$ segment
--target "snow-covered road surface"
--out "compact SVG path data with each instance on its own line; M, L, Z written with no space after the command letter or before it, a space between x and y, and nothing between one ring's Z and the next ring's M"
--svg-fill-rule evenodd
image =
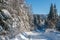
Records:
M15 36L16 37L10 38L6 36L5 39L2 35L0 38L1 39L2 37L2 40L60 40L60 32L22 32L24 33L20 33Z
M38 32L26 32L18 34L15 38L11 39L12 40L60 40L60 32L49 32L45 33L47 32L42 33Z

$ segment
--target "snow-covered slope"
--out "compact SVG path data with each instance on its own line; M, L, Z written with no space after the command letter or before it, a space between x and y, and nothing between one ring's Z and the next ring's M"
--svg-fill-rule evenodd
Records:
M41 33L41 32L26 32L19 35L22 35L21 37L22 37L22 39L25 39L26 40L28 39L28 40L37 40L38 39L38 40L60 40L60 32L48 32L47 33L45 32L45 33ZM22 36L24 36L23 38ZM32 35L32 34L34 34ZM30 34L31 33L31 34ZM24 38L25 37L25 38Z
M10 38L6 36L5 37L1 36L0 37L1 38L5 40L60 40L60 32L22 32L24 33L20 33L14 37Z

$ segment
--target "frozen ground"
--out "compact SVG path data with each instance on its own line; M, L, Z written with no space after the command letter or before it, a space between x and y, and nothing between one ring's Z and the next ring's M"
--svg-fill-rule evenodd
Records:
M60 32L23 32L25 33L21 33L15 36L16 37L9 40L60 40Z
M12 36L12 38L10 38L6 36L5 37L3 36L0 37L0 40L60 40L60 32L55 31L45 32L36 32L32 31L34 32L26 32L20 33L15 36Z

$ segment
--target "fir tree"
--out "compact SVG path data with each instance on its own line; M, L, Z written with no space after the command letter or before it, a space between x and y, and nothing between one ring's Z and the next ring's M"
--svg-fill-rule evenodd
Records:
M47 17L48 21L49 26L50 25L49 27L51 28L55 28L56 26L58 16L57 13L56 5L54 4L55 5L51 4L50 11L48 15L48 19Z
M51 4L50 11L48 15L48 20L56 20L58 15L57 16L57 12L56 5Z

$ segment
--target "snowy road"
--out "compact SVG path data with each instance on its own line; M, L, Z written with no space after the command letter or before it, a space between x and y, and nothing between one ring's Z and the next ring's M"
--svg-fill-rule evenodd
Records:
M12 38L10 38L6 36L5 37L3 36L0 37L0 40L60 40L60 32L22 32L24 33L19 33L19 34Z
M49 32L45 33L35 32L27 32L19 34L14 38L11 40L60 40L60 33L58 32Z

